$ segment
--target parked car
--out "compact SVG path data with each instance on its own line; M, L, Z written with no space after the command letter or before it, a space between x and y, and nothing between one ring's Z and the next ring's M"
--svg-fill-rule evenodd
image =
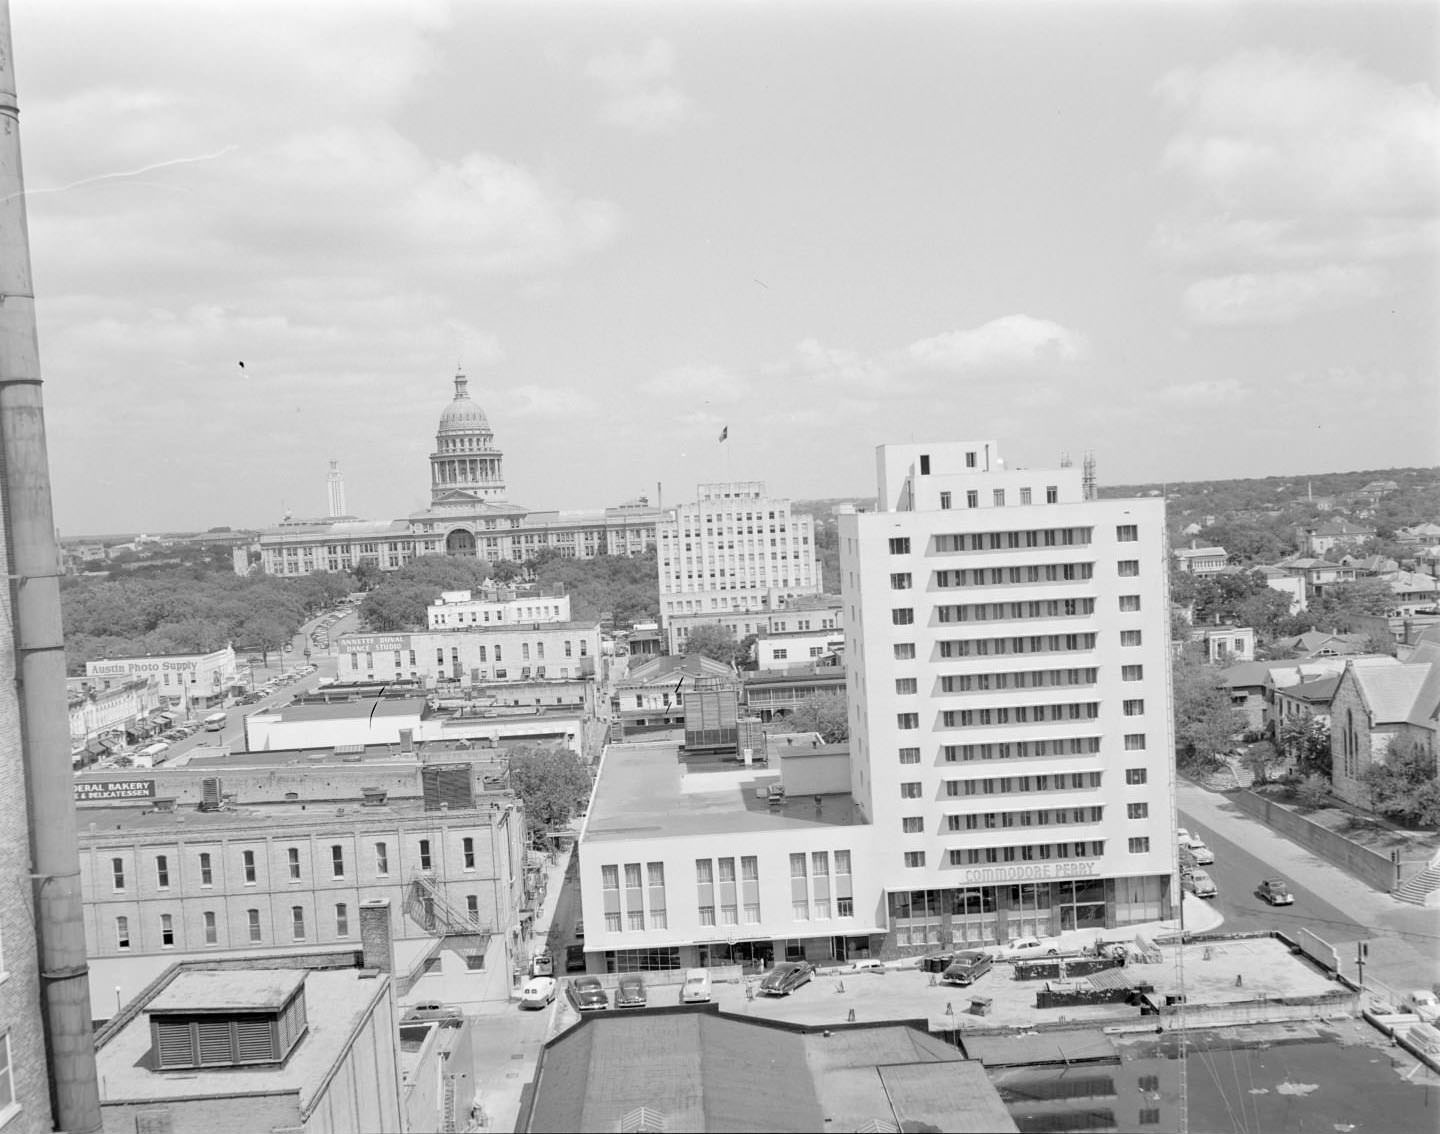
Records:
M607 1009L610 1007L609 997L598 978L591 976L577 978L569 982L568 995L575 1008L581 1011Z
M806 962L785 962L778 965L765 976L760 985L760 992L765 995L786 996L810 981L813 975L813 966Z
M615 998L615 1008L644 1007L647 1002L647 994L643 978L637 974L624 974L619 978Z
M1280 879L1268 879L1261 882L1256 891L1256 896L1271 905L1289 905L1294 903L1294 897L1285 881Z
M1176 829L1176 841L1182 845L1188 845L1190 834L1186 828L1181 827Z
M402 1018L401 1024L432 1021L463 1021L463 1012L457 1007L436 1001L427 1001L413 1005Z
M1415 1014L1425 1023L1435 1023L1440 1017L1440 1000L1434 992L1426 990L1411 990L1406 994L1402 1006L1405 1011Z
M558 983L553 977L545 976L537 976L531 978L524 986L521 991L521 1007L526 1008L542 1008L550 1004L554 1000Z
M693 968L686 971L680 995L680 1003L700 1003L709 1002L712 996L710 976L707 969L701 968Z
M1199 898L1215 898L1218 894L1218 887L1207 871L1197 868L1190 875L1188 881L1193 893Z
M574 936L577 941L583 941L585 936L584 931L584 925L583 920L576 920L574 927Z
M531 963L531 975L537 977L550 977L554 975L554 958L547 949L541 949L534 953Z
M954 959L944 972L942 978L945 983L963 986L969 985L989 971L993 967L994 959L987 951L970 950L956 954Z
M1207 865L1215 862L1214 852L1201 840L1192 837L1188 848L1195 861L1198 865Z
M1002 955L1004 959L1011 961L1058 955L1060 951L1058 942L1052 939L1043 939L1032 936L1024 936L1007 944Z
M585 952L583 945L573 944L566 949L566 972L585 972L586 964Z

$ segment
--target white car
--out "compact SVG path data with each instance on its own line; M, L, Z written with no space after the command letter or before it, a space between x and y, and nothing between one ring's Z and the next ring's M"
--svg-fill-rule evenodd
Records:
M1189 844L1189 849L1197 865L1209 865L1215 862L1214 852L1201 840L1192 837Z
M1182 845L1188 845L1190 838L1190 834L1186 828L1181 827L1176 829L1176 838L1178 843Z
M702 1003L711 1001L711 982L708 970L701 968L693 968L686 971L684 980L681 990L680 999L681 1003Z
M1406 995L1402 1006L1405 1011L1415 1014L1424 1022L1434 1024L1440 1017L1440 1000L1433 992L1425 990L1411 990Z
M1060 952L1058 941L1051 939L1045 940L1032 936L1018 938L1011 942L1007 943L1000 955L1002 959L1011 961L1032 959L1056 955Z
M521 990L520 999L522 1007L539 1009L547 1006L555 999L558 983L552 976L532 977Z

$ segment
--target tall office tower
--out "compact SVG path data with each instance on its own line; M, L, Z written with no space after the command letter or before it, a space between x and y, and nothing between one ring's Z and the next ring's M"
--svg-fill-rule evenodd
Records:
M764 482L700 484L695 502L682 504L659 525L658 574L662 623L677 615L776 609L787 598L822 593L822 579L811 516L792 513L789 500L767 497Z
M1157 499L1087 499L1080 470L1006 470L993 441L881 446L878 450L878 510L839 516L854 797L882 837L889 926L899 947L951 940L985 942L1094 926L1121 926L1176 916L1172 719L1164 503Z
M330 518L338 518L347 515L343 477L339 469L337 460L331 460L327 486L328 490L328 514Z

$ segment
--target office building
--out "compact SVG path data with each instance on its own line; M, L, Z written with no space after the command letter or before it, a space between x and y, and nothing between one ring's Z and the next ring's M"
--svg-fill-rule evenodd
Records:
M1172 796L1173 742L1164 503L1154 499L1091 499L1079 470L1006 469L994 441L880 446L877 453L878 509L838 517L849 689L853 797L874 828L889 931L899 949L943 941L986 942L1095 926L1112 927L1169 918L1176 907Z
M100 692L127 685L138 679L146 679L156 683L159 698L167 707L190 713L222 705L240 686L234 650L229 645L219 650L198 654L152 655L137 657L100 659L86 663L86 680Z
M810 516L793 513L789 500L769 497L763 482L700 484L695 501L682 504L659 525L658 577L662 625L669 639L671 620L685 616L714 616L778 609L786 599L822 593L822 575L814 540L814 523ZM669 641L669 652L682 652L683 640Z
M469 397L467 378L461 373L454 378L455 394L441 415L429 460L430 505L401 519L372 521L343 516L311 519L288 518L260 535L257 548L265 573L292 576L324 571L346 571L365 565L391 571L418 556L440 554L471 556L484 560L523 562L547 547L562 556L584 558L601 555L634 556L656 545L656 527L663 514L645 498L597 511L536 510L508 502L502 455L484 410Z

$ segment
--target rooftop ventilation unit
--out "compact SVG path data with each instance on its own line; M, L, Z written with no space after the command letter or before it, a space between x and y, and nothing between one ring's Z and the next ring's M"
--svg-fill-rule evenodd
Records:
M219 777L207 777L202 780L202 799L200 805L200 811L219 811L223 806L222 782Z

